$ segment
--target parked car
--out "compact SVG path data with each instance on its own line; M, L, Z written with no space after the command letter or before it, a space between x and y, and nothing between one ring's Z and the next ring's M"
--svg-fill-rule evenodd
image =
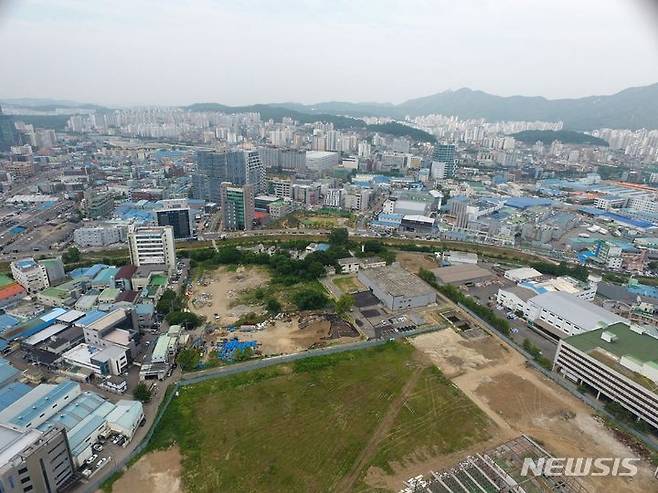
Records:
M98 443L97 443L93 445L92 448L94 451L99 452L103 450L103 448L102 444Z
M85 462L88 464L92 464L98 457L98 455L97 454L93 454L92 456L88 458Z
M99 460L97 464L97 468L100 468L104 466L111 458L112 457L107 457Z

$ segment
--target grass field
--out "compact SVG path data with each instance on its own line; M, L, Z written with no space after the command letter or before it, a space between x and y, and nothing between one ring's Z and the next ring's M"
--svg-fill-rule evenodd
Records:
M177 442L183 457L183 483L187 491L202 492L229 491L235 492L258 491L281 492L300 491L349 491L363 488L362 480L369 466L376 465L386 470L389 461L403 461L420 449L436 454L458 450L486 437L489 423L475 406L435 369L419 358L409 344L389 343L376 348L302 360L295 363L209 381L181 389L181 394L172 403L156 431L151 447L161 449Z
M340 277L334 277L332 280L335 285L342 291L345 293L352 293L357 292L364 289L364 286L360 282L356 280L355 276L351 275Z

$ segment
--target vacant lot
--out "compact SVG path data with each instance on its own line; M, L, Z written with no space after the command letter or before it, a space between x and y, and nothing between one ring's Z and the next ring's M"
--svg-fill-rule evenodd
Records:
M464 449L489 438L496 427L419 352L409 345L391 343L372 349L316 358L222 379L217 379L181 389L181 395L173 401L154 436L153 446L165 449L177 443L182 456L182 483L185 490L197 492L284 491L352 491L385 486L389 475L405 469L407 465ZM396 478L393 488L399 488L401 482Z
M403 268L415 274L422 268L430 270L438 267L439 266L434 255L430 253L398 251L400 252L396 252L396 258Z
M466 339L451 329L415 337L413 344L426 353L439 368L498 425L504 436L511 438L524 433L540 441L553 455L561 457L636 457L634 453L614 437L608 430L592 417L592 410L559 386L524 364L526 359L494 337L488 335L473 339ZM581 478L584 485L591 491L638 492L655 491L656 482L651 477L653 470L645 463L637 476L631 481L625 478L605 478L595 477Z
M142 457L114 483L112 491L117 492L144 493L182 493L181 480L181 456L178 448L174 446L168 449L154 452Z
M348 275L346 276L340 276L334 277L330 280L344 293L353 293L361 291L366 288L357 279L355 275Z
M245 291L264 285L269 281L270 275L265 269L253 266L241 267L233 270L225 267L221 267L213 271L206 272L199 281L192 284L192 293L190 297L190 308L195 312L205 317L210 321L215 321L224 325L232 324L246 313L259 310L247 305L233 305ZM220 318L215 318L216 313Z

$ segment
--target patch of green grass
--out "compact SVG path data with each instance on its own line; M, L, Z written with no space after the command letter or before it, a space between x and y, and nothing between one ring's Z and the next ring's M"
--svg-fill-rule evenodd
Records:
M351 293L359 291L361 288L357 280L351 275L347 275L349 276L335 277L332 279L333 283L342 291L345 293Z
M238 492L331 491L350 471L387 411L416 369L412 356L414 349L409 344L388 343L374 348L300 360L291 365L282 365L217 379L182 388L167 410L154 435L150 448L165 448L174 443L179 445L183 458L183 483L186 491L203 492L227 491ZM409 411L402 410L395 423L392 436L385 440L373 463L384 467L387 461L398 460L416 450L415 445L436 445L437 452L455 450L483 436L487 421L477 413L477 408L437 371L423 370L422 377L408 403Z
M454 452L490 438L488 418L478 407L434 366L424 369L411 395L402 407L387 437L381 444L370 465L379 467L387 472L392 473L389 463L416 459L418 454L442 455Z

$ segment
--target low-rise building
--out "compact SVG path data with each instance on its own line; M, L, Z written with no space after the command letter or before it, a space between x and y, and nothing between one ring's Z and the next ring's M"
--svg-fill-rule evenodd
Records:
M337 261L340 267L342 273L353 273L358 272L360 264L360 260L355 257L349 257L345 258L342 258Z
M405 270L399 264L395 263L389 266L358 270L358 280L363 284L387 307L392 310L423 307L436 301L436 291L419 278Z
M527 300L524 311L524 317L549 336L555 339L560 339L565 337L595 330L619 322L626 322L625 319L599 306L568 293L556 291L541 294Z
M10 266L13 278L19 284L29 293L35 293L50 286L46 268L42 265L38 263L32 258L26 258L18 261L11 262Z

